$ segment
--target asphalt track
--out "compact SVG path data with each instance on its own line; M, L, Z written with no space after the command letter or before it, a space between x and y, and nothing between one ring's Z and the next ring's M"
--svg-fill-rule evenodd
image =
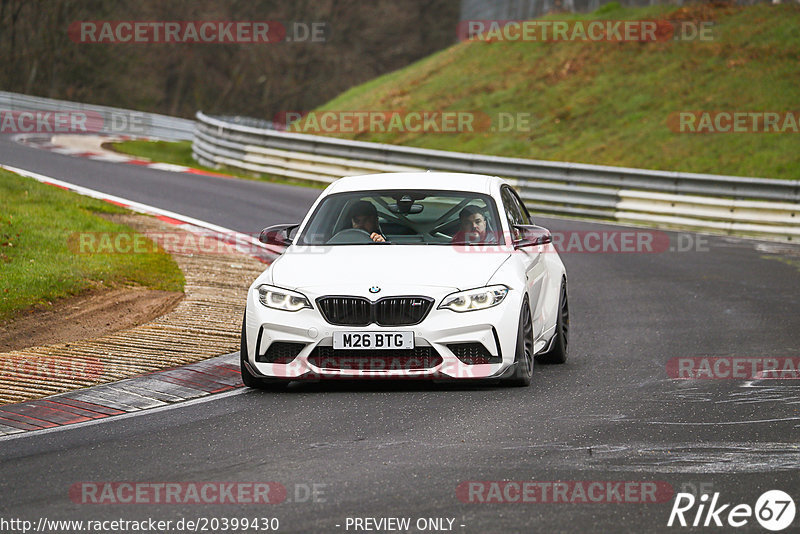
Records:
M0 519L112 519L279 518L281 532L356 532L346 518L396 517L453 519L454 532L619 532L732 531L728 528L667 528L673 498L661 503L472 503L460 501L455 490L463 481L655 481L668 483L674 491L698 489L720 493L720 502L752 505L765 490L780 489L800 500L800 380L674 380L666 374L669 359L683 356L800 357L800 247L731 238L670 234L674 245L692 243L691 250L656 253L563 253L570 279L571 357L565 366L536 366L532 388L512 389L403 382L297 384L281 394L243 390L159 410L0 441ZM172 173L70 157L22 146L0 136L0 162L252 234L268 224L299 221L319 191L258 182ZM277 481L288 489L288 501L272 505L232 504L81 504L70 499L70 486L85 481L185 482L189 481L252 482ZM537 217L553 231L621 229L608 225ZM764 532L754 518L736 532ZM303 499L313 483L321 493L315 498Z

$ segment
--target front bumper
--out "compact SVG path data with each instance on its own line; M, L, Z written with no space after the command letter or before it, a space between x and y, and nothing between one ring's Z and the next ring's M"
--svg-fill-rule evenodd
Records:
M502 303L489 309L459 313L444 309L437 309L444 295L435 297L433 308L420 324L404 327L383 327L373 324L365 327L337 326L327 323L314 303L314 308L292 312L270 309L261 304L255 291L251 289L248 294L245 323L248 352L247 364L252 374L258 376L296 380L307 378L332 378L355 379L361 378L420 379L484 379L504 376L514 366L514 362L521 297L518 291L510 291ZM323 352L330 354L334 331L355 332L392 332L413 331L415 347L430 347L429 353L439 362L430 367L417 368L391 364L393 350L371 351L367 361L374 355L385 356L388 362L376 357L369 365L355 365L350 368L333 368L316 356ZM461 361L448 346L460 343L481 343L497 363L468 364ZM300 343L305 346L290 363L267 363L257 361L258 355L265 355L273 343Z

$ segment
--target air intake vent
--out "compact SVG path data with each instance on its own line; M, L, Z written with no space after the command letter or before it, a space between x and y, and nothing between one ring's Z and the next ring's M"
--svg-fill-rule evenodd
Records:
M257 355L256 362L266 363L287 364L294 360L306 345L302 343L284 342L272 342L264 355Z
M341 369L370 371L407 370L422 370L434 368L444 362L440 355L430 346L419 346L412 349L390 350L335 350L331 347L321 347L317 346L311 353L308 360L312 365L324 369Z
M503 359L499 356L492 356L482 343L459 343L455 344L448 344L447 346L462 363L469 365L473 365L497 363L501 363Z

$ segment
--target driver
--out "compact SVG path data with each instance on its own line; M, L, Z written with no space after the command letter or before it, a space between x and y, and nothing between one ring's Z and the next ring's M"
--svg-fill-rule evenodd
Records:
M363 230L370 234L370 238L375 242L386 242L385 238L381 233L378 221L377 209L371 202L364 200L360 200L353 205L350 210L350 215L352 228Z

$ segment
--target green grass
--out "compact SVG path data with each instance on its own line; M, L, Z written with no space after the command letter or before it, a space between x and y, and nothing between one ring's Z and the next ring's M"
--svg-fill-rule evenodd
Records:
M175 142L163 141L130 140L110 144L110 148L121 153L147 159L152 161L186 166L207 171L225 174L247 179L255 179L277 183L302 186L322 189L328 185L323 183L285 178L273 175L255 174L229 168L216 169L200 165L192 157L192 146L190 141L179 141Z
M176 142L160 141L132 140L115 143L110 143L113 150L126 154L147 159L152 161L168 163L187 166L212 171L216 170L201 166L192 158L192 146L190 141L180 141Z
M81 254L74 252L76 234L83 232L133 232L129 227L111 222L98 215L124 213L126 210L102 201L78 195L0 169L0 294L0 320L6 320L23 310L101 286L121 286L134 285L169 291L182 291L184 286L183 274L170 255L162 251L139 254Z
M713 41L635 43L584 42L462 42L407 67L357 86L322 106L319 110L426 110L479 111L493 117L499 112L529 113L533 120L531 130L483 131L463 133L367 132L335 135L345 138L447 150L529 158L704 173L800 179L800 133L738 133L694 134L673 132L666 123L671 113L691 110L796 111L800 106L800 5L792 2L779 5L760 4L746 7L692 7L656 6L633 10L609 4L591 15L553 15L552 19L666 19L713 20Z

